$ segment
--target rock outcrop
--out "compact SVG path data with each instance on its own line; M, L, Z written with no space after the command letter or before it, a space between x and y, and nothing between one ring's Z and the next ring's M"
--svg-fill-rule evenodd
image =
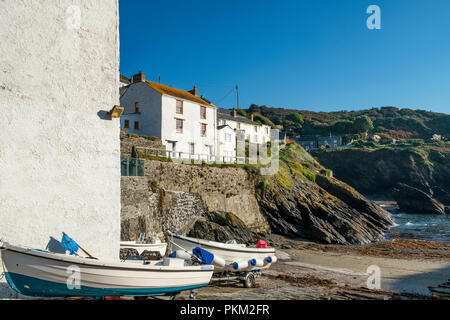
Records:
M392 194L399 207L403 212L410 213L440 214L446 214L446 207L442 203L435 199L430 196L421 190L401 183L399 183L393 190Z
M191 230L189 231L188 236L203 239L222 242L225 242L229 240L235 240L240 243L244 243L250 245L254 245L260 237L264 237L264 235L258 234L249 229L244 222L232 213L228 212L208 212L205 216L198 219L194 224Z
M347 183L362 193L368 195L379 195L390 197L394 188L400 183L419 189L431 197L441 202L445 205L450 205L450 144L440 146L424 146L403 148L389 147L373 150L369 149L349 148L315 153L314 155L321 164L332 170L336 178Z

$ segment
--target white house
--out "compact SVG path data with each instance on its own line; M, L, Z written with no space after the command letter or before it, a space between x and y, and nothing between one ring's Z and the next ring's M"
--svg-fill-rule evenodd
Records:
M119 260L120 222L120 160L119 119L106 117L106 112L119 103L119 55L118 0L82 1L65 0L55 1L30 0L26 1L0 1L0 53L2 70L0 74L0 108L3 112L0 121L0 238L10 243L31 248L44 249L56 240L61 240L63 230L94 256L100 259ZM3 277L0 284L0 297L12 297ZM0 275L4 271L0 263Z
M227 125L236 130L240 130L244 135L245 139L251 143L260 144L264 144L270 142L270 133L271 127L267 125L263 125L253 120L253 115L250 115L250 119L238 114L237 113L236 109L225 109L221 108L217 110L218 126Z
M145 80L145 75L141 72L132 77L130 85L121 89L123 90L120 101L125 110L121 120L121 127L131 133L158 137L171 153L171 157L178 158L188 158L195 154L204 160L213 161L217 153L216 143L217 139L216 135L217 111L216 106L204 98L199 96L196 87L189 92L158 83Z
M229 125L225 124L226 125L221 125L217 126L217 147L218 161L223 162L234 162L236 159L236 133L234 129Z

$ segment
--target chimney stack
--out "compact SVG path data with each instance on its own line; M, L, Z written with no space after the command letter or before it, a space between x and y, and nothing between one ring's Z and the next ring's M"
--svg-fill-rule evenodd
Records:
M250 120L253 121L254 121L254 117L253 112L250 116Z
M231 115L234 117L238 116L237 115L237 112L235 108L233 108L232 111Z
M131 82L134 83L140 82L144 82L145 80L145 75L142 71L138 71L140 72L132 76Z
M198 96L198 91L196 86L194 85L193 89L189 91L187 91L196 96Z

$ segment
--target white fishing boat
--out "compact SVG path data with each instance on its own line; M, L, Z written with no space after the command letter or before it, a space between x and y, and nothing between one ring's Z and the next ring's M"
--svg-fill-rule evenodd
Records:
M185 266L184 260L164 258L164 260L141 263L109 262L63 254L51 253L46 251L19 247L0 242L1 254L5 271L5 277L12 288L19 293L30 296L51 297L83 296L88 297L113 296L139 296L170 295L186 290L190 290L206 286L210 282L214 269L213 265Z
M135 241L121 241L120 244L120 248L123 249L136 249L140 255L141 254L146 250L149 251L158 252L163 256L165 255L167 246L167 243L161 243L163 242L155 243L142 243Z
M269 268L271 264L277 261L275 254L275 248L264 248L248 247L244 244L230 243L224 243L183 236L169 231L171 246L171 250L177 252L181 249L191 252L197 247L201 248L213 254L214 258L212 262L215 267L215 272L221 272L225 270L236 271L245 271L260 270Z

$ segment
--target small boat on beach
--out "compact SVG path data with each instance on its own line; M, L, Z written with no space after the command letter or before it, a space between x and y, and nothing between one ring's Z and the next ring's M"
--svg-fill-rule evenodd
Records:
M146 250L149 251L158 252L163 256L165 255L167 246L167 243L161 243L163 242L155 243L143 243L136 241L120 241L120 248L123 249L136 249L140 255L141 254Z
M180 249L191 252L197 247L201 248L213 254L214 258L213 263L215 267L215 272L222 272L226 270L233 271L245 271L260 270L269 268L271 264L277 261L275 254L275 248L266 248L248 247L244 244L230 243L223 243L184 236L168 231L172 252Z
M185 260L168 258L158 261L144 261L140 263L110 262L64 254L53 253L43 250L23 248L0 242L1 257L3 261L5 276L9 285L18 293L29 296L50 297L91 297L114 296L141 296L174 295L182 291L195 289L206 286L210 282L214 269L212 265L185 266Z

